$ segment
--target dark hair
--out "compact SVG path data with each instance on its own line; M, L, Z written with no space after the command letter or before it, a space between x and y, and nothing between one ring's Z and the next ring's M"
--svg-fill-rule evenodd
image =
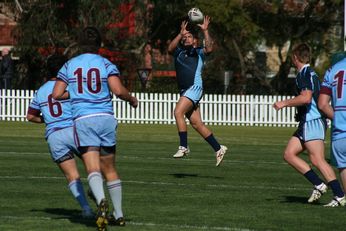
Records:
M54 54L50 56L47 59L46 66L47 64L47 78L50 79L56 77L60 69L64 64L67 60L66 56L58 54Z
M98 50L101 46L102 40L101 35L97 28L93 27L87 27L83 29L84 30L80 33L79 40L79 44L83 52L97 52Z
M293 55L295 55L297 58L299 62L306 64L310 63L311 58L311 54L310 47L305 43L300 43L302 44L295 45L292 51Z

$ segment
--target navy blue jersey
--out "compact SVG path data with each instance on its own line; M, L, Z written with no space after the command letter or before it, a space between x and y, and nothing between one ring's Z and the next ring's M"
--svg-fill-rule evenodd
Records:
M320 82L317 75L310 66L311 65L307 64L302 67L302 68L297 75L296 79L297 95L298 95L304 90L309 90L313 91L313 93L311 103L297 107L298 113L298 117L300 122L309 121L314 119L321 118L322 116L317 106L318 99L320 88Z
M198 85L196 86L202 87L202 76L201 76L204 63L205 56L202 48L193 48L185 49L181 47L177 47L173 55L174 57L176 72L177 80L179 89L182 90L187 89L193 85Z

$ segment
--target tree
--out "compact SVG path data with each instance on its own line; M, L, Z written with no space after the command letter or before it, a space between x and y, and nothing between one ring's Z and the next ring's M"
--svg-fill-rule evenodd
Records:
M137 61L136 50L143 42L143 38L141 34L130 34L128 25L122 21L131 14L140 22L142 15L134 10L143 10L144 4L140 2L136 6L140 8L134 8L134 1L108 0L107 1L79 0L43 0L41 1L21 1L21 6L23 10L20 15L16 32L18 43L15 50L20 58L19 68L22 73L22 86L26 86L30 89L34 89L42 83L44 75L39 71L45 62L46 55L56 52L61 52L61 50L70 57L76 54L76 40L79 33L85 26L95 26L100 30L104 38L105 46L108 51L121 51L116 54L123 56L121 60L126 60L126 65L120 64L120 68L124 73L128 73L127 66L131 68Z

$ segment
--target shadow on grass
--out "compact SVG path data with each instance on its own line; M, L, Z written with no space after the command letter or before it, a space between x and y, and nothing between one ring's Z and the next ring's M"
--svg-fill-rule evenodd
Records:
M310 204L307 202L308 198L306 197L290 196L286 196L283 198L285 199L280 202L283 203L293 203L306 204ZM318 202L316 202L311 204L320 205L320 203Z
M36 209L30 210L34 212L40 211L38 212L44 212L48 214L54 215L55 216L50 216L50 219L55 220L63 219L67 219L74 223L84 224L85 226L92 227L96 227L95 220L91 218L83 218L81 214L81 210L74 209L56 208L44 208L46 209L38 210L34 210Z
M175 177L176 178L185 178L192 177L207 178L219 179L223 179L223 177L211 176L201 176L197 174L181 173L174 173L172 174L168 174Z

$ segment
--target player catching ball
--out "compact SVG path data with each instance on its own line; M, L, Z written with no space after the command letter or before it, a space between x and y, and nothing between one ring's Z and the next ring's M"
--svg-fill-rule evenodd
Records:
M185 117L189 119L191 125L211 146L215 152L216 160L216 166L220 165L227 150L227 147L219 144L212 133L205 125L202 121L199 105L203 92L202 70L204 65L205 56L211 53L213 49L213 42L208 31L210 20L210 16L205 16L202 24L197 24L204 36L204 47L198 47L197 44L198 39L196 31L191 30L187 30L188 22L184 20L181 24L180 32L171 42L168 47L168 51L174 57L177 80L180 93L180 97L175 107L174 114L180 140L180 145L177 152L172 156L175 158L181 158L185 156L189 153L187 138L187 127Z

